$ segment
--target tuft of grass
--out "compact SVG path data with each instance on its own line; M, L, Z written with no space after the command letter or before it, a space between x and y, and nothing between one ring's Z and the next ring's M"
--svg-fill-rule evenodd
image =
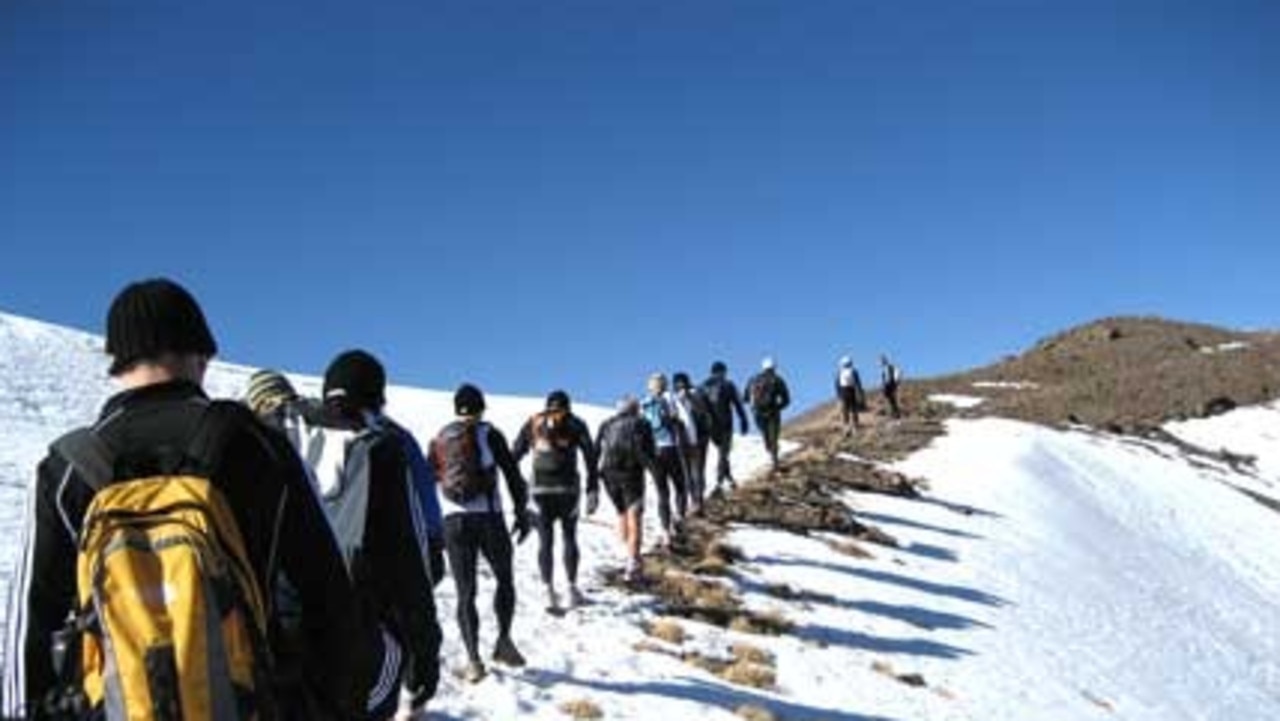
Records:
M763 613L743 612L734 617L729 625L730 629L735 631L760 635L778 636L788 634L794 627L794 623L774 609Z
M859 559L870 559L874 557L871 553L867 551L858 544L851 542L828 540L827 543L828 547L840 554Z
M868 526L856 534L856 538L874 544L895 548L899 547L898 541L892 536L877 527L872 526Z
M688 638L683 626L672 618L660 618L647 623L644 628L645 632L650 636L674 645L681 645Z
M780 721L778 717L774 713L763 707L753 704L745 704L738 707L735 712L737 716L747 721Z
M730 652L735 661L747 663L751 663L768 666L776 666L776 661L774 655L770 652L757 646L751 644L738 642L730 645Z
M720 676L729 665L729 662L719 659L694 651L688 651L681 654L680 659L690 665L717 676Z
M736 685L768 690L776 688L776 671L771 667L755 663L740 661L736 661L723 669L719 676L728 682Z
M702 559L693 565L690 570L696 575L724 577L729 575L729 566L719 558L708 557Z
M740 562L745 559L745 555L741 549L733 545L721 540L715 540L710 543L707 548L705 554L708 559L715 559L726 565L730 565L734 563Z
M575 719L588 720L603 719L603 711L597 704L588 699L581 699L571 700L560 704L559 709L568 716Z

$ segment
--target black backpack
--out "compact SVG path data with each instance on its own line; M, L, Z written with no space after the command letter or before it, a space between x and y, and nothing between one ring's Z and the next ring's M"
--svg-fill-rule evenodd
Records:
M567 410L548 410L535 415L529 420L533 444L533 469L536 474L561 477L576 475L576 436L571 416Z
M688 400L695 426L698 441L706 441L711 435L716 424L709 400L700 388L692 388L688 394Z
M640 454L636 446L641 429L636 426L640 423L648 423L643 418L636 416L620 416L607 421L600 431L600 469L605 470L633 470L640 466L641 462Z
M757 412L766 413L776 411L778 406L779 386L780 382L776 374L761 373L752 380L750 388L750 396L752 408Z
M491 494L496 486L496 478L492 468L484 468L479 435L487 432L489 426L471 421L456 421L443 428L433 442L432 453L436 465L437 481L442 494L453 503L465 503L475 498Z
M704 383L702 390L708 409L713 433L722 433L732 427L732 419L731 415L732 407L732 392L723 378L713 377Z

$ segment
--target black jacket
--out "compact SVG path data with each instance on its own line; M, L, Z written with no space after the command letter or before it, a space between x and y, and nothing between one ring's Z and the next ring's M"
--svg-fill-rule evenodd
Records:
M362 601L367 628L375 632L380 627L387 630L413 661L410 665L415 677L408 680L411 687L423 685L433 694L438 680L441 633L437 618L431 579L422 554L427 539L420 537L412 516L417 497L404 446L394 431L388 427L368 435L368 478L367 509L359 553L351 562L351 576ZM358 430L345 425L340 419L329 418L324 426L327 431ZM371 686L373 693L394 691L376 688L381 678L374 677Z
M344 720L363 717L365 679L370 659L357 600L335 542L300 461L283 436L260 423L246 407L224 403L227 419L221 457L212 461L211 480L221 490L235 516L260 588L270 590L276 569L288 575L300 600L303 630L310 648L316 650L304 671L326 712ZM52 451L40 464L28 508L23 555L14 579L9 609L3 687L3 717L23 719L57 682L51 658L51 634L62 626L75 601L78 533L93 492L66 459ZM172 382L122 392L108 400L94 429L118 455L146 455L150 448L183 446L192 436L210 401L197 384Z
M535 461L532 493L536 496L551 494L577 494L580 490L576 459L576 453L581 452L587 469L587 492L598 492L597 454L588 426L577 416L569 412L567 416L568 432L572 440L572 447L569 451L571 457L563 472L547 472L540 469ZM534 425L542 414L537 414L525 423L511 448L511 454L517 463L530 452L534 443Z
M772 371L764 371L751 378L744 389L744 400L752 407L755 414L764 416L779 414L789 406L790 398L788 386L781 376ZM772 388L771 397L760 397L764 388Z
M596 444L600 454L600 472L611 477L615 474L640 475L646 470L655 477L661 476L661 470L658 466L655 440L652 428L646 419L637 413L619 413L605 421L599 428ZM605 447L610 435L615 435L624 450L620 453L615 453Z
M705 380L701 386L703 395L707 398L711 413L713 424L712 434L717 437L731 435L733 431L733 415L735 411L741 428L745 431L747 424L746 413L736 385L725 376L712 375Z

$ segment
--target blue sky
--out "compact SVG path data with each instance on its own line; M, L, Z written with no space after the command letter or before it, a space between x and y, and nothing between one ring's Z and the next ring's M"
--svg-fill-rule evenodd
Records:
M826 398L835 357L851 352L866 373L886 350L917 376L985 363L1072 323L1116 313L1152 313L1242 327L1276 326L1280 236L1280 2L855 0L646 2L580 1L221 2L8 0L0 15L0 310L99 331L112 294L128 280L161 274L176 277L197 292L228 360L318 373L339 349L362 345L383 357L395 381L438 388L471 379L494 391L539 394L556 385L598 402L639 387L651 369L705 371L710 359L724 358L739 379L773 353L803 406Z

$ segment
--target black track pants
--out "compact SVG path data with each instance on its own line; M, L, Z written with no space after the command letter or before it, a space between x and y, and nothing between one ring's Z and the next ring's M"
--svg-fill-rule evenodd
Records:
M499 513L458 513L445 517L446 544L451 572L457 591L457 617L463 642L471 661L480 661L478 649L479 621L476 605L478 556L483 556L490 567L497 583L494 602L501 637L509 635L515 609L516 597L513 575L512 544L506 528L503 515Z

